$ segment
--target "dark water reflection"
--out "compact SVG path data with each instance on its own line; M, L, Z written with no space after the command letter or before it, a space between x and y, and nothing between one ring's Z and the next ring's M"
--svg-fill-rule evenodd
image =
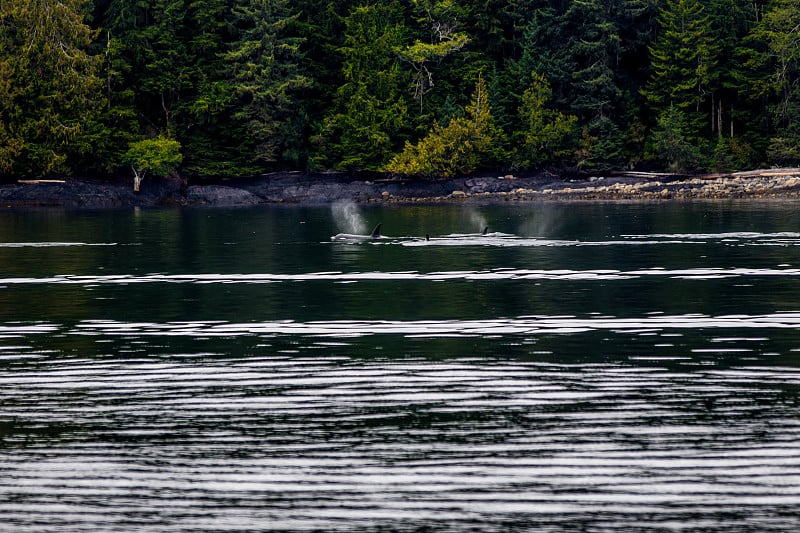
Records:
M800 297L800 222L796 204L556 204L472 209L458 207L111 211L6 211L0 220L0 530L20 532L107 531L388 531L795 531L800 525ZM333 233L367 231L379 220L390 238L370 244L330 243ZM488 225L492 234L467 236Z

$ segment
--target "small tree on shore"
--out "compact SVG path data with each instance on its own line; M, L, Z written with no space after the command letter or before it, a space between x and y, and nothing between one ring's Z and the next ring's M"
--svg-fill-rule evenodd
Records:
M141 183L148 171L159 177L165 177L171 174L182 161L181 146L178 141L162 136L151 139L146 139L131 143L128 150L124 156L125 161L130 164L134 174L134 191L139 192Z
M651 141L650 156L665 163L670 171L680 171L700 166L700 150L687 132L691 130L686 114L676 106L671 105L659 115L657 126L652 132Z

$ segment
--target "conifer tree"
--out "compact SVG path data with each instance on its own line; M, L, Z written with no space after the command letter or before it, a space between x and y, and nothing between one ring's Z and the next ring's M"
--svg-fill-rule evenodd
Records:
M0 176L12 170L16 159L21 152L24 144L23 140L13 132L15 125L8 123L9 117L15 114L13 108L16 96L16 89L12 82L12 71L11 58L3 55L0 59ZM5 49L5 41L0 39L0 45Z
M101 58L89 54L89 48L96 35L84 21L84 0L4 0L0 5L0 80L0 92L4 93L0 98L0 138L3 142L0 152L0 172L13 172L22 175L39 176L70 171L70 163L90 152L97 138L102 133L98 119L104 104L99 73Z
M481 51L492 64L501 66L508 60L514 58L514 34L516 19L516 9L515 0L458 0L464 12L464 31L471 36L475 44L471 48Z
M139 130L134 90L126 81L126 74L129 70L130 64L124 54L124 48L119 40L111 37L109 31L100 31L100 38L95 47L102 58L101 73L105 102L100 119L103 126L103 133L98 138L96 146L91 155L85 163L85 167L93 172L104 173L116 172L122 164L122 156L130 143L139 138Z
M176 132L178 128L178 113L184 91L188 91L192 85L191 71L195 63L189 55L186 38L187 10L184 0L153 0L144 13L146 21L139 34L131 36L139 42L131 43L137 47L136 53L141 55L142 64L139 72L141 76L136 82L147 102L151 121L159 130L170 133Z
M516 90L521 94L534 71L547 79L553 92L552 96L554 105L562 109L569 105L567 94L571 85L571 77L577 66L574 58L566 47L569 35L563 8L559 3L539 2L532 2L532 5L520 6L519 24L521 29L519 58L509 68L514 78L523 85Z
M699 142L704 137L705 126L709 123L707 111L711 85L716 72L718 51L713 41L709 17L698 0L668 0L659 17L660 32L650 49L652 72L649 82L642 92L654 113L659 114L673 106L680 110L686 117L684 135L689 139Z
M321 150L316 163L320 165L328 164L340 169L378 169L384 164L407 126L408 116L406 97L408 78L400 66L396 51L403 44L404 26L398 5L391 4L359 6L346 19L345 41L341 48L343 85L337 89L333 111L326 117L321 134L317 137Z
M563 44L567 38L566 28L562 3L537 0L512 0L511 15L515 29L515 58L504 66L499 73L502 82L499 96L493 92L497 104L492 106L500 125L518 142L518 136L527 132L530 125L527 111L522 111L524 94L532 88L531 84L539 77L546 83L548 92L546 108L555 111L565 112L570 109L567 94L571 86L570 77L576 68L572 57L567 54ZM514 164L520 166L534 165L537 158L526 162L529 158L520 154L525 152L517 143Z
M178 32L178 36L185 44L185 76L191 81L177 92L179 100L175 108L173 135L181 141L185 157L182 169L194 174L207 175L227 175L246 174L246 170L240 167L236 154L238 143L231 143L230 139L233 134L231 125L233 112L234 96L225 72L228 66L224 54L234 37L231 33L230 11L234 6L225 0L194 0L186 2L184 28Z
M135 105L143 130L150 134L162 132L176 133L178 126L178 107L184 100L184 93L193 85L189 73L194 63L188 55L186 34L187 12L184 0L154 0L150 2L129 2L125 0L111 0L103 16L103 29L109 32L110 39L118 44L120 58L117 63L117 69L125 77L120 82L120 90L133 91Z
M700 165L701 156L698 145L687 137L687 114L675 105L671 105L661 113L658 118L657 124L653 131L650 148L652 152L649 156L666 164L667 168L672 171L679 171L696 168Z
M746 65L751 69L758 72L759 76L753 78L753 95L767 100L772 134L769 145L768 154L771 161L783 164L796 163L800 162L800 44L800 0L772 0L759 23L754 26L750 36L753 46Z
M573 30L568 44L575 59L576 69L571 73L575 97L572 103L572 109L583 116L593 119L612 116L616 105L620 102L622 91L615 81L615 71L622 53L623 44L620 38L618 24L620 20L614 16L616 11L623 9L624 0L606 0L602 1L576 0L570 7L565 16Z
M221 84L221 91L230 90L235 98L230 103L235 104L229 112L232 116L233 144L238 144L240 154L232 153L228 157L241 157L244 164L270 164L280 161L296 164L301 156L299 147L305 126L304 114L297 100L297 93L310 86L310 80L302 70L301 38L292 35L289 30L296 21L298 15L290 13L287 0L250 0L234 7L232 13L232 25L237 31L236 40L224 57L226 67L225 84Z
M519 110L523 127L515 133L515 165L522 167L536 167L549 163L566 160L574 148L572 138L576 130L577 117L565 114L549 108L552 91L546 79L538 73L533 73L530 85L524 92Z
M751 0L708 0L706 6L710 19L713 38L717 52L716 68L711 77L709 110L710 108L710 131L718 137L732 138L741 133L735 126L736 115L744 101L741 94L748 91L747 87L740 84L742 67L739 49L750 30L756 22L758 5Z

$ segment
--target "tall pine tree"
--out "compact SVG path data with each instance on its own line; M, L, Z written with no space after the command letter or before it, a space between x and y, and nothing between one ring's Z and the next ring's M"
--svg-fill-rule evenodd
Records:
M31 176L69 172L74 163L90 153L102 131L99 118L104 106L100 68L102 59L89 53L90 46L96 35L84 21L86 3L82 0L4 0L0 5L0 73L4 79L0 84L3 94L0 98L0 139L3 143L0 153L0 172Z
M303 59L300 49L303 39L292 35L291 29L298 16L290 12L287 0L249 0L233 8L232 26L236 32L236 37L230 49L224 56L226 66L226 82L235 97L230 113L233 119L231 144L239 146L237 152L228 156L241 158L244 165L270 165L280 162L289 165L297 165L303 156L302 142L306 126L305 113L298 99L299 92L309 87L311 82L303 70Z
M408 126L407 88L410 80L399 65L397 50L403 45L405 29L401 10L396 2L380 5L368 5L355 8L346 19L345 41L341 48L343 85L337 89L333 109L324 122L322 131L318 138L321 150L316 163L321 166L331 166L342 169L378 169L385 163Z
M747 63L748 67L759 75L752 77L754 96L767 100L768 115L771 120L769 127L771 135L768 151L768 155L771 162L783 164L793 164L800 163L800 44L800 0L772 0L759 23L755 25L750 36L752 46Z
M649 82L642 92L655 117L672 107L684 115L685 120L677 121L685 126L684 136L696 142L708 137L709 111L712 84L717 73L717 61L718 49L714 43L710 20L699 0L668 0L659 17L660 31L650 49L652 72Z

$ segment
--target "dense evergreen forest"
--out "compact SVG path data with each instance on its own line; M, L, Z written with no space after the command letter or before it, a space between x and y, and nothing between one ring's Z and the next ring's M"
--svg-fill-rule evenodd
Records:
M515 172L546 168L598 172L618 168L693 170L730 170L765 165L800 164L800 0L368 0L0 0L0 177L95 176L172 172L194 177L246 176L273 170L370 170L429 176L451 176L489 169Z

